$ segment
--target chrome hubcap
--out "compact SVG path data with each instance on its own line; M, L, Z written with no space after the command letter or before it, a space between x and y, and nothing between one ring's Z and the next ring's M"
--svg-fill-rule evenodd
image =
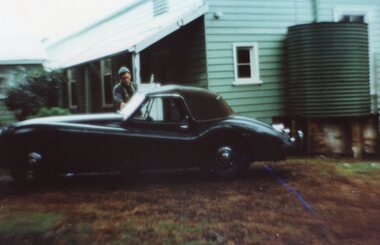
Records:
M232 150L230 147L226 146L219 148L217 152L217 162L220 167L225 168L231 167L233 165Z
M28 162L30 165L34 165L41 160L42 160L42 156L38 153L34 152L30 153L28 155Z

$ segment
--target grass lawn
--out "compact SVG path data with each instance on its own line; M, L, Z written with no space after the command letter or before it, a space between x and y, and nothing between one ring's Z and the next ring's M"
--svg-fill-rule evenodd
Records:
M39 183L31 180L21 189L10 182L0 182L0 244L44 244L48 243L69 244L105 243L128 244L300 244L380 244L380 161L369 161L357 162L352 159L343 159L320 157L312 158L293 158L284 162L252 164L247 176L231 181L222 181L214 179L197 171L142 172L134 182L121 181L112 176L97 176L60 178L50 183Z

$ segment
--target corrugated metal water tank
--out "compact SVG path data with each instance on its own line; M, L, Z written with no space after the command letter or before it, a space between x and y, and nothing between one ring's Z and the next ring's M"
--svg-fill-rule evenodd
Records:
M287 44L288 58L290 110L292 115L296 115L306 117L333 117L370 115L369 70L368 45L368 34L367 25L363 23L334 23L316 23L300 25L289 27Z

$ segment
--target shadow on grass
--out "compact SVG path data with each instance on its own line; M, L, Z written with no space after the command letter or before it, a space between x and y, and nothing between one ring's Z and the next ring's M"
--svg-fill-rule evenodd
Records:
M276 185L278 184L275 178L262 166L251 166L249 170L241 176L233 179L221 179L214 176L213 174L201 171L197 169L153 170L142 171L131 178L127 178L116 173L108 174L89 174L67 175L61 176L47 180L29 179L24 183L17 183L8 176L4 176L0 178L0 198L11 195L22 195L55 191L73 191L88 190L92 191L101 190L108 190L112 191L125 190L138 190L158 185L171 187L189 185L226 184L238 182L242 184L257 185L263 184ZM275 172L285 180L294 178L294 169L288 169L280 168Z

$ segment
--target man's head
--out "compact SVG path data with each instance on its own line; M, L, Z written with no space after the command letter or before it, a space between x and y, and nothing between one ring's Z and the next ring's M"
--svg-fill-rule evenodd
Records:
M130 71L127 67L123 66L119 69L118 73L120 80L124 85L128 85L131 81L131 75Z

